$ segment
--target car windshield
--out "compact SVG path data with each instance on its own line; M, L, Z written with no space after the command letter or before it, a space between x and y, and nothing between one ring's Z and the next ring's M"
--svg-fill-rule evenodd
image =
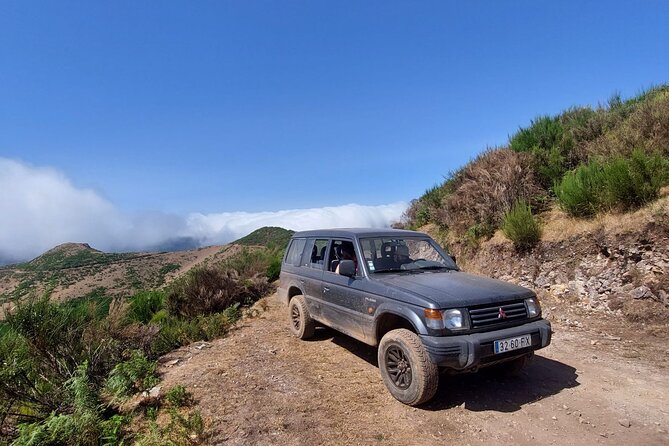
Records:
M430 239L422 238L395 238L377 237L375 238L364 238L360 240L363 250L363 257L370 272L377 273L400 271L417 271L458 269L450 257L442 255L435 247Z

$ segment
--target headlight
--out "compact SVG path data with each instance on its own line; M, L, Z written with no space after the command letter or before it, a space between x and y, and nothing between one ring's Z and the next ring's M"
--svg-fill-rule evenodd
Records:
M541 309L538 298L537 297L533 297L531 298L525 299L525 303L526 305L528 318L533 318L539 316L541 313Z
M445 310L443 314L443 319L445 328L451 330L456 329L460 329L465 328L466 322L464 315L462 311L458 309Z
M459 309L440 310L428 309L424 310L427 326L430 328L440 330L444 329L453 330L465 329L468 328L468 321L464 311Z

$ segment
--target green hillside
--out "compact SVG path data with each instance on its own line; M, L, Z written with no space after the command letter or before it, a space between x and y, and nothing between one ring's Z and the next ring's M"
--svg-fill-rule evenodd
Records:
M249 246L253 245L285 248L294 232L294 231L285 229L280 227L263 227L256 230L246 236L235 241L234 244L245 245Z
M479 239L489 237L501 227L509 238L520 237L519 247L529 247L540 238L540 229L534 220L544 212L557 205L570 216L587 218L608 212L626 212L637 208L659 197L661 188L669 184L669 85L661 85L628 99L615 95L605 105L572 107L555 116L539 116L528 125L512 132L507 146L486 151L414 200L405 214L402 223L407 228L417 228L433 223L444 233L477 243ZM527 231L534 231L529 240L534 241L528 244Z

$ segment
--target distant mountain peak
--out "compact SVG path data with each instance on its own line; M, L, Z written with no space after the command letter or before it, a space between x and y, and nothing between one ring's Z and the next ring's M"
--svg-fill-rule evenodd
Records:
M60 254L70 255L78 253L82 251L95 252L99 253L102 252L93 248L87 243L80 243L68 242L56 246L53 248L47 251L36 259L47 255Z
M257 229L246 236L233 242L234 244L245 245L273 246L282 248L286 246L291 237L294 233L294 231L285 229L280 227L273 227L268 226Z

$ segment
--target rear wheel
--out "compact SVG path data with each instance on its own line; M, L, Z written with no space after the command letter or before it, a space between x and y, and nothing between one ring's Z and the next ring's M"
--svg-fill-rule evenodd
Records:
M301 339L307 339L313 336L316 324L310 316L305 300L303 295L296 295L291 300L288 307L289 325L291 332L297 337Z
M414 333L406 329L395 329L383 336L379 345L378 354L379 369L385 385L393 397L405 404L413 406L419 405L433 398L437 390L439 378L437 366L431 362L428 354L422 344L419 337Z

